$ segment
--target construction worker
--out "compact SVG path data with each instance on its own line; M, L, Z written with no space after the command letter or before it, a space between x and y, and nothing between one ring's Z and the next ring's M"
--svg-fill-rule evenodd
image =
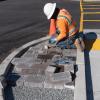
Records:
M48 20L50 20L50 25L49 34L50 36L49 43L54 44L55 42L57 46L63 48L72 48L76 47L82 51L84 51L84 44L83 40L80 35L77 28L76 29L76 25L75 21L73 21L71 14L65 9L60 9L56 7L56 3L47 3L47 5L46 3L44 7L43 11L44 9L44 14L46 15Z

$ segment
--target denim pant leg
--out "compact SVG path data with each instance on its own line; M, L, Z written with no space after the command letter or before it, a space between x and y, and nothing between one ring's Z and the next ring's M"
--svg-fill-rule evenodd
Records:
M66 49L67 47L67 43L64 42L66 41L61 41L57 43L57 47L58 47Z
M64 49L70 48L73 49L71 48L76 48L75 45L74 45L72 40L70 39L66 39L57 43L57 46Z

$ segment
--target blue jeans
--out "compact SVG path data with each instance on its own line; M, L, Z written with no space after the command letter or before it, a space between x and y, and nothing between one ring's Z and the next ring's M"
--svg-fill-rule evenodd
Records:
M66 40L58 42L57 45L57 47L59 47L63 49L68 49L66 48L72 49L76 48L76 47L72 41L73 40L66 39Z
M79 37L79 33L77 33L77 34L73 36L70 38L66 38L57 43L57 47L59 47L63 49L67 49L67 48L71 49L75 49L76 47L74 44L74 43L77 37L78 38Z

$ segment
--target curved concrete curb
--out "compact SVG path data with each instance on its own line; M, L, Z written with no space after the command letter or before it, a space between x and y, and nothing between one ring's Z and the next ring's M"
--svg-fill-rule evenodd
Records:
M3 97L4 93L3 95L4 86L5 82L4 84L5 80L4 79L6 78L4 78L7 73L9 68L10 68L11 63L10 63L13 58L17 56L22 55L30 46L35 45L41 42L45 41L49 39L49 36L47 36L42 38L41 38L30 42L24 45L17 49L6 57L4 61L0 64L0 77L3 77L3 80L0 80L0 100L4 100L4 95Z

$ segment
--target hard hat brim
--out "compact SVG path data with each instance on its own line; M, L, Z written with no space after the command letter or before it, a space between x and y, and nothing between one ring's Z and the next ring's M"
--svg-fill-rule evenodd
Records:
M48 19L50 19L52 16L54 12L56 7L56 3L54 3L53 6L53 8L50 14L47 18Z

